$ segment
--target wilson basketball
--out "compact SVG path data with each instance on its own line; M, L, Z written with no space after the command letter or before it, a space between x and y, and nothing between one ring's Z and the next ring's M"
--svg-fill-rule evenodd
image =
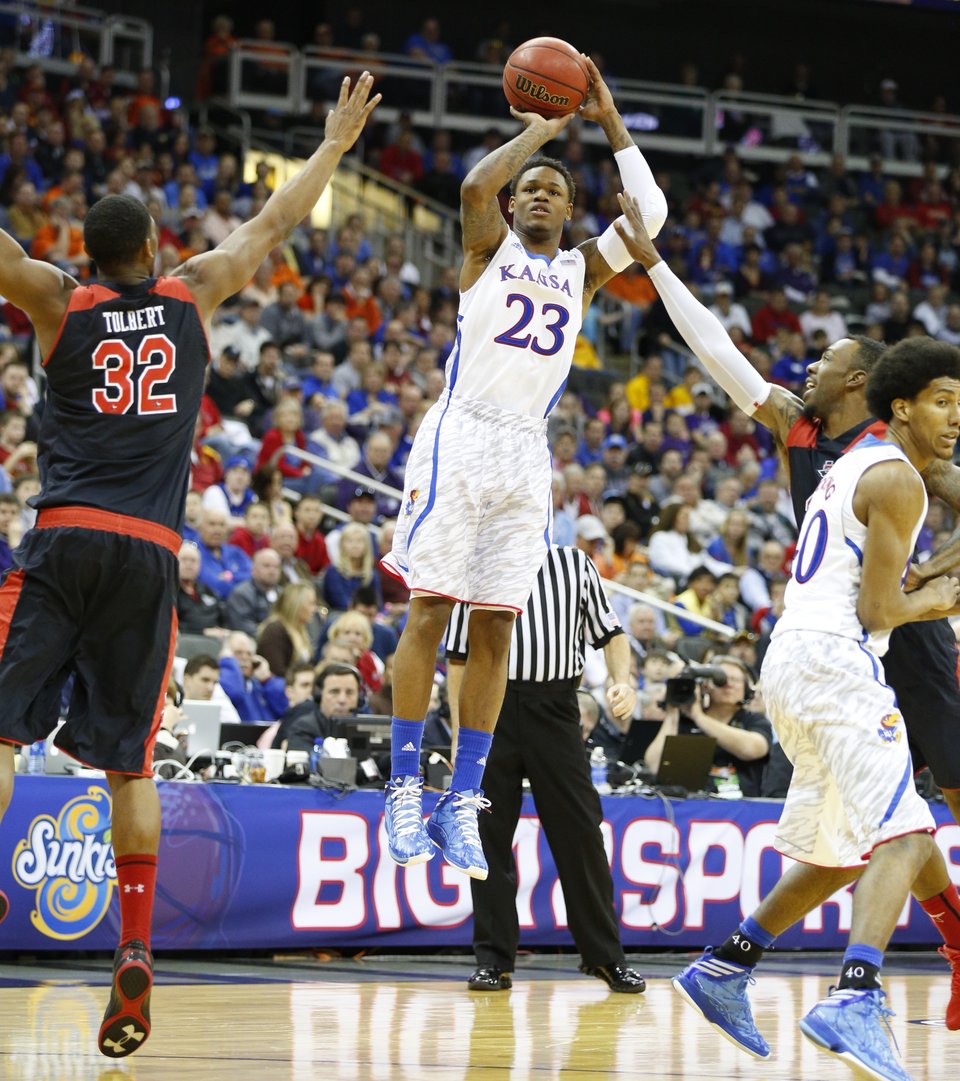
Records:
M543 36L528 40L513 51L506 63L503 75L503 87L506 98L510 105L522 112L534 112L549 119L576 111L587 95L589 83L588 70L579 52L572 46L561 39Z

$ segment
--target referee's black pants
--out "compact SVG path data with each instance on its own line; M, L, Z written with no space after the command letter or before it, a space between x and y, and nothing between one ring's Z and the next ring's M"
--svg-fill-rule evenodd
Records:
M519 940L519 922L516 908L517 874L512 845L521 810L523 777L529 778L537 811L557 867L567 909L568 924L585 966L611 965L624 959L613 902L613 882L600 831L602 816L600 798L592 783L580 730L575 680L532 682L510 680L507 688L484 775L484 793L491 801L491 812L479 815L480 834L490 873L485 881L471 880L474 915L474 949L478 965L512 971Z

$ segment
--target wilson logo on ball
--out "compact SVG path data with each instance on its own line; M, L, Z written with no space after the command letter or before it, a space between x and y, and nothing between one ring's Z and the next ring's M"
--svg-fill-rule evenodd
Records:
M568 105L570 101L569 95L563 95L551 94L542 83L535 83L524 75L517 73L515 77L515 87L518 93L532 100L562 108Z

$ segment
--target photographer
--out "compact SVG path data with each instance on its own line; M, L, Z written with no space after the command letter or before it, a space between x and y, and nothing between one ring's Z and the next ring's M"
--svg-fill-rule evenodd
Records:
M654 773L658 772L666 736L681 734L703 734L718 740L714 761L715 788L724 778L729 784L736 777L742 796L760 796L763 770L773 742L772 726L765 716L744 708L754 695L752 681L744 663L731 656L714 657L711 665L722 670L726 677L725 685L684 674L667 682L666 713L659 732L645 752L645 764Z

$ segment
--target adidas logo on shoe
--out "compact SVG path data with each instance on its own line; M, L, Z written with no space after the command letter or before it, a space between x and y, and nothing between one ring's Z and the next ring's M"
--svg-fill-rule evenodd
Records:
M412 742L409 742L400 749L405 752L409 751L415 752L416 748Z
M482 757L478 759L476 764L480 766L486 766L487 762L486 756L482 756Z

